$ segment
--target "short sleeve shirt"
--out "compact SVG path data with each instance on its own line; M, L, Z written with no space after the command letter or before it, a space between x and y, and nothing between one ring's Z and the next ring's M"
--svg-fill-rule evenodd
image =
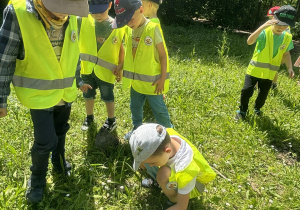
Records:
M278 49L282 43L283 42L285 33L289 33L285 31L285 32L280 35L273 34L273 39L274 43L273 48L273 58L277 55ZM265 30L263 30L258 37L256 41L257 41L258 45L257 44L257 49L258 51L262 51L265 47L266 43L266 35ZM293 41L291 41L286 51L289 51L294 48Z
M108 19L105 20L101 22L97 22L99 21L95 20L95 29L97 44L97 51L99 51L99 50L110 35L113 29L112 28L112 24L114 20L113 18L109 16Z
M141 37L144 30L146 26L150 21L151 20L146 20L144 24L138 28L133 30L132 37L132 53L134 58L135 56L135 55L138 45L140 41L140 37ZM155 28L154 39L154 44L155 46L160 43L164 41L163 40L161 32L158 26ZM154 53L155 59L158 63L159 61L159 57L158 50L155 47Z

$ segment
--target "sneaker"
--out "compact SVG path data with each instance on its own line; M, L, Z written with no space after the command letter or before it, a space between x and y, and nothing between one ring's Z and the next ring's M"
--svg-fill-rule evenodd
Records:
M263 112L258 109L255 109L254 111L255 115L260 117L261 115L262 117Z
M246 113L242 111L239 110L235 112L237 113L236 116L233 118L237 121L241 119L244 120L246 116Z
M107 119L102 127L103 128L110 132L114 131L116 129L117 125L116 121L111 122Z
M141 183L141 186L145 188L150 188L154 183L154 181L150 178L145 178L147 179L143 179Z
M124 138L125 140L129 140L133 132L133 130L129 131L129 132L125 134Z
M272 83L271 88L273 90L277 88L278 87L277 83Z
M84 122L83 123L82 127L81 125L81 130L83 131L87 131L91 125L94 121L93 119L86 117Z
M42 201L44 189L45 186L41 185L34 187L32 187L32 176L30 176L28 183L28 185L25 196L27 201L31 204L36 204Z

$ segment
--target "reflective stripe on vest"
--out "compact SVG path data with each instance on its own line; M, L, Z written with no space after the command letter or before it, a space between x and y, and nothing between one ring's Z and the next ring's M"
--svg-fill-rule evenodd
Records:
M178 186L179 189L183 188L196 177L197 177L197 182L199 182L203 184L206 184L211 181L215 179L216 175L216 174L204 158L196 147L189 141L184 137L171 128L168 128L167 131L170 136L177 136L184 140L191 147L193 151L193 159L189 165L184 169L181 171L174 172L176 171L171 170L171 175L169 178L169 182L177 182ZM190 198L196 197L200 195L199 191L195 188L191 191L190 196Z
M100 79L106 82L113 84L115 81L115 76L111 71L119 64L119 56L123 38L124 37L125 29L123 28L117 29L113 29L110 34L106 39L101 47L97 52L97 45L95 27L95 19L89 14L88 18L82 18L82 21L80 33L80 40L81 64L81 73L86 75L90 74L94 71L95 75Z
M65 30L64 40L60 59L59 62L42 22L36 18L36 14L28 12L26 8L26 0L10 0L13 6L19 23L21 33L25 52L25 56L23 60L16 59L16 68L12 80L15 90L15 92L20 102L25 106L31 109L46 109L55 106L62 100L69 102L74 101L77 95L77 89L74 77L79 57L79 49L77 35L77 20L76 16L69 16L68 25Z
M156 48L154 44L154 38L155 28L158 27L162 34L163 44L166 51L167 59L167 68L166 70L168 78L165 80L163 93L168 92L169 88L169 70L168 55L167 50L163 36L163 34L158 24L149 21L145 27L141 36L134 58L132 52L132 29L126 26L126 37L125 42L126 49L125 54L122 87L125 89L131 87L136 91L142 94L152 95L156 95L155 91L156 87L151 84L156 81L161 75L161 64L155 60L155 52Z
M158 80L161 76L162 75L157 75L153 76L141 74L132 72L125 70L123 70L123 77L134 80L145 81L143 82L148 82L152 83ZM169 72L167 72L167 78L165 79L169 79Z
M268 63L264 63L252 60L251 59L250 64L256 67L263 68L267 68L274 71L278 71L280 68L280 66L276 66Z
M104 68L108 69L112 71L117 65L113 64L102 59L96 56L88 54L81 53L80 56L81 60L83 61L87 61L95 64Z
M17 87L29 88L32 89L43 90L62 89L70 87L73 84L75 77L71 77L62 79L50 80L46 80L30 78L23 77L15 75L13 77L13 85Z
M270 28L265 29L266 41L264 49L263 48L260 52L257 48L259 43L257 41L255 50L253 56L248 66L246 74L250 75L257 78L273 80L277 72L280 68L281 63L283 55L286 51L292 39L292 35L286 32L287 31L283 32L284 37L282 42L278 49L277 53L274 58L273 55L273 48L274 44L272 27L268 27Z

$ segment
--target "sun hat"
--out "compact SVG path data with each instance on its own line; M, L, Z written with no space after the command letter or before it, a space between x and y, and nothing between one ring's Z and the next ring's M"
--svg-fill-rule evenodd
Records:
M141 163L151 156L157 149L163 141L165 139L167 131L166 130L162 125L161 127L163 128L161 134L157 132L157 126L161 126L158 124L150 123L149 124L145 124L140 126L134 131L133 132L129 141L133 157L134 157L133 170L137 171Z
M113 28L120 28L126 25L130 21L136 10L142 6L142 4L141 0L115 0L114 3L114 7L116 15L113 25Z
M289 5L284 5L274 12L274 18L279 21L278 22L277 25L282 25L286 26L288 25L292 27L296 26L295 25L295 17L297 12L296 9Z
M90 14L94 14L101 13L105 12L108 8L110 4L111 0L89 0L88 2L89 6L89 10Z
M271 8L268 10L267 16L273 16L275 11L279 9L281 7L279 6L275 6Z
M83 17L87 17L89 12L88 5L88 0L42 0L42 1L44 5L49 11L53 12L62 13L70 15L74 15Z

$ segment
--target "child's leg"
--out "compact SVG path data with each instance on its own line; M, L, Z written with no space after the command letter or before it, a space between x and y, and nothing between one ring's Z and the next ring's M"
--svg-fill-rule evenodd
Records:
M146 97L148 101L154 116L158 124L162 125L168 128L172 128L173 126L171 123L169 114L166 106L163 99L163 95L162 94L160 95L146 95Z
M240 106L240 111L242 111L246 113L248 109L249 100L252 96L254 91L254 87L258 80L258 78L251 76L246 74L245 79L244 86L241 92Z
M272 81L267 79L260 79L258 83L259 91L258 95L256 99L254 108L257 110L260 110L265 103L267 96L272 84Z
M145 95L137 92L131 87L130 98L130 103L131 115L133 123L134 129L141 125L143 121L143 107L145 103L145 99L146 99Z
M97 78L97 83L100 89L101 99L101 100L105 102L106 106L107 114L109 119L111 119L115 117L114 112L114 94L113 90L114 88L114 84L108 83Z
M278 79L278 72L277 72L272 82L274 84L276 84Z
M178 194L176 190L170 189L167 188L167 184L169 183L169 178L171 175L171 170L170 168L166 166L163 166L159 168L157 175L157 181L159 185L163 191L164 193L168 198L171 202L177 203L177 194Z
M92 98L87 99L86 97L85 102L86 114L89 115L93 115L94 105L94 99Z
M84 91L83 96L85 100L85 104L86 112L87 115L93 115L94 105L94 101L96 93L96 91L97 87L98 87L96 82L94 78L94 73L87 75L82 75L82 80L83 78L84 83L89 84L92 88L93 89L88 89L86 93Z

